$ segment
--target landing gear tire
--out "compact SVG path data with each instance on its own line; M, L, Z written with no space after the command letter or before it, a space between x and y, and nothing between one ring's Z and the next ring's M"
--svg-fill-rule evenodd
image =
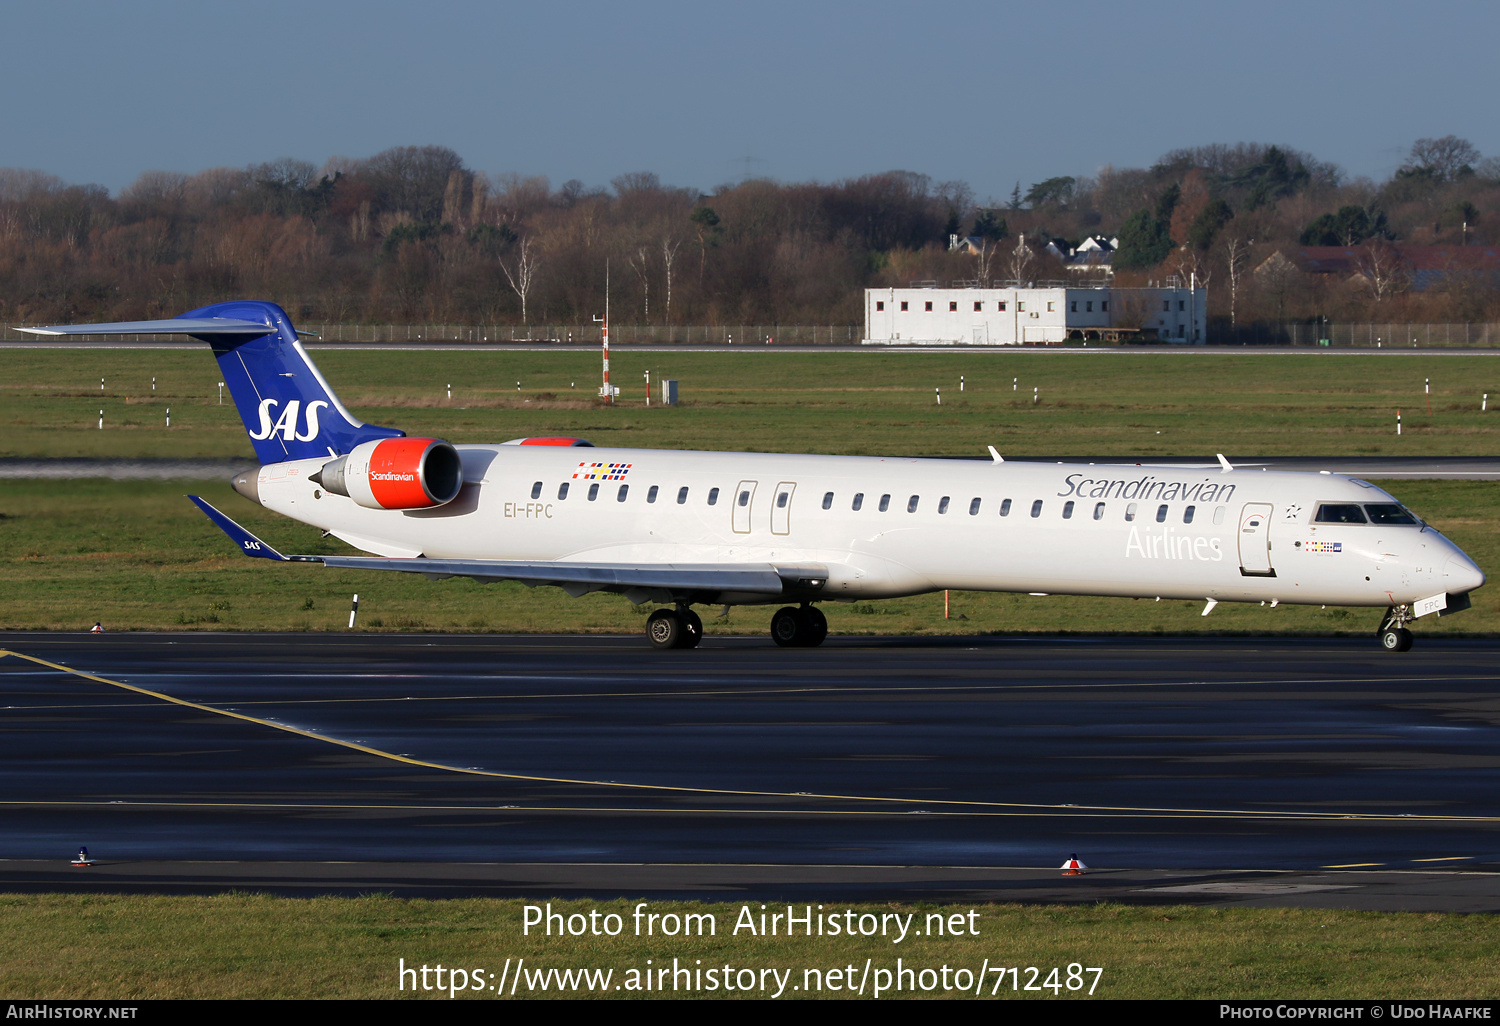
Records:
M704 632L701 618L689 608L683 608L677 613L684 623L684 633L683 640L679 647L691 649L697 647L701 642Z
M648 638L652 646L657 649L671 649L683 647L683 641L689 634L688 626L675 610L659 609L651 614L647 621L646 628Z
M1411 632L1405 628L1393 627L1382 630L1379 640L1382 646L1386 651L1397 652L1405 652L1411 648L1413 639Z
M784 607L774 614L771 623L771 634L774 641L781 647L816 647L824 641L828 632L826 617L813 606L799 607Z

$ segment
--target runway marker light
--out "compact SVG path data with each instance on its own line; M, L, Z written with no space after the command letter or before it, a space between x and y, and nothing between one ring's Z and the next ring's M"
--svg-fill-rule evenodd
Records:
M100 408L99 413L98 427L101 431L103 427L103 421L104 411Z
M1082 875L1088 867L1078 859L1076 853L1070 855L1060 868L1063 870L1063 875L1073 876Z
M94 861L90 858L86 847L81 846L77 855L72 862L73 867L89 867L94 865Z

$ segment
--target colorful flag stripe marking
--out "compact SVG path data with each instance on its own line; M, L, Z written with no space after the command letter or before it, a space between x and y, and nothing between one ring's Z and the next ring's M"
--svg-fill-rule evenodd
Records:
M1342 542L1336 542L1314 541L1307 543L1307 551L1315 553L1341 553L1342 549Z
M587 462L579 462L577 471L572 475L573 479L614 481L623 480L634 465L630 463L617 463Z

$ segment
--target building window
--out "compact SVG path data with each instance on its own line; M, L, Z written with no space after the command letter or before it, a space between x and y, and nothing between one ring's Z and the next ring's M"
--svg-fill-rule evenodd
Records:
M822 508L826 510L830 509L832 505L834 497L834 493L832 491L825 493L822 504Z
M1043 500L1038 499L1033 502L1030 514L1032 518L1037 518L1040 516L1043 506Z
M1163 312L1170 312L1170 300L1163 300L1162 306Z
M1158 508L1156 516L1156 521L1163 524L1166 520L1168 512L1168 504L1161 504Z
M1179 325L1177 334L1180 339L1185 337L1185 325Z
M981 503L981 499L977 497L972 500L969 509L970 516L979 514Z
M925 312L931 312L933 308L933 303L930 301L925 301Z
M886 493L881 496L878 507L880 512L884 512L888 511L891 497L889 493Z
M1018 301L1017 306L1018 312L1025 312L1025 301Z
M1007 308L1007 301L1000 301L996 303L998 312L1005 312Z
M909 497L907 509L908 513L913 513L917 511L919 500L919 495L913 495Z
M1012 501L1008 498L1002 501L1000 508L999 514L1002 518L1008 516L1011 509Z
M946 514L950 501L950 497L944 495L940 500L938 508L939 515Z
M950 301L949 308L950 312L956 312L957 308L957 301Z
M677 498L677 504L685 504L687 500L689 492L689 488L686 486L682 486L679 490Z
M563 482L559 488L557 497L559 501L566 499L569 488L569 482Z
M533 486L530 497L534 500L539 498L542 490L543 484L541 481L536 481Z
M1185 301L1179 300L1178 306L1179 312L1185 312Z
M1096 504L1093 516L1093 519L1097 521L1103 519L1106 508L1106 503L1100 502Z
M1101 302L1101 312L1108 312L1109 308L1109 302L1105 300Z
M982 302L975 301L974 306L974 312L982 312Z
M1070 308L1070 312L1078 312L1078 305L1077 301L1071 301Z
M908 310L908 301L901 301L900 310L904 312Z
M1093 312L1093 301L1086 301L1086 312Z
M884 311L884 301L876 301L876 311Z
M1050 300L1047 304L1047 312L1055 312L1055 303Z
M629 487L628 484L620 484L617 494L617 502L624 502L627 496Z
M859 511L862 507L863 497L863 493L856 493L853 498L851 508L854 511Z
M598 492L600 487L598 483L595 483L590 485L587 497L588 501L592 502L597 499Z
M654 504L657 498L660 486L654 485L649 488L647 498L648 504Z
M1074 510L1075 504L1073 500L1070 500L1064 504L1063 513L1063 519L1071 519Z

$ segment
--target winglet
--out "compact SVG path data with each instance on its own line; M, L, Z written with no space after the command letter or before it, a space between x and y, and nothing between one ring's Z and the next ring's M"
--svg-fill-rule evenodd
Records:
M1221 472L1228 472L1235 469L1231 463L1227 459L1224 454L1220 453L1217 456L1218 461L1222 468Z
M247 556L283 561L289 561L286 557L242 527L197 495L189 495L190 500L196 505L222 530L238 545Z
M988 450L994 463L1003 463L1004 461L1003 457L1001 456L993 445L989 445Z

